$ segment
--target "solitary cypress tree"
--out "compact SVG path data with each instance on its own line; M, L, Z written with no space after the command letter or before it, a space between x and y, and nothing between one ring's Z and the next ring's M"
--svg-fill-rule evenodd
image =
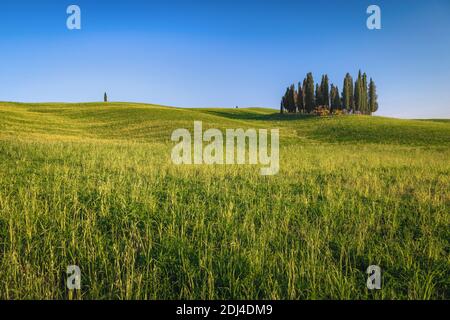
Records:
M313 111L315 107L314 88L314 81L312 73L308 73L306 79L304 94L305 94L305 111L309 113Z
M370 113L373 113L377 111L378 109L378 104L377 99L378 97L376 91L376 86L374 82L371 77L369 87L369 109Z
M104 102L108 102L108 99L106 91L104 94Z

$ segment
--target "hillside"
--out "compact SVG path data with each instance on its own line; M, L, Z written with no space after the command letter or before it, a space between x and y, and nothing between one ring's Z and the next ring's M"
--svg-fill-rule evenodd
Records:
M334 299L449 299L448 257L450 216L450 121L404 120L365 116L318 117L279 114L270 109L185 109L132 103L44 104L0 103L0 299L61 299ZM174 166L170 159L172 131L178 128L192 129L194 121L203 121L204 128L280 128L280 172L274 176L261 176L257 167L248 165ZM64 284L66 266L79 265L82 271L82 289L76 296L67 291ZM366 268L374 263L383 269L383 290L369 291L366 287Z
M321 118L297 115L279 115L276 110L255 108L245 109L195 109L175 108L153 105L126 103L42 104L0 103L0 137L9 137L29 139L72 140L87 139L141 141L169 141L171 132L177 128L191 128L194 121L203 121L208 127L219 128L280 128L282 137L296 137L303 141L327 143L367 143L405 145L441 146L450 144L450 121L420 120L402 120L378 117L360 116L345 116Z

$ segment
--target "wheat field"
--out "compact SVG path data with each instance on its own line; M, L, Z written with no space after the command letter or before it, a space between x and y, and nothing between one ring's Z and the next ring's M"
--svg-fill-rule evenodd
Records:
M365 116L318 117L278 114L274 109L184 109L132 103L48 104L0 103L0 299L394 299L450 299L450 121L404 120ZM174 165L171 161L171 132L178 128L192 129L193 121L203 121L205 128L280 128L280 172L274 176L260 176L259 166L243 165ZM65 287L67 265L78 265L81 270L82 289L73 293ZM369 291L366 286L368 265L379 265L382 270L382 290Z

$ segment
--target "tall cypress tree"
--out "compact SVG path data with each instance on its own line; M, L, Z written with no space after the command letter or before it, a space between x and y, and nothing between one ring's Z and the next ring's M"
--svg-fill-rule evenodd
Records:
M361 93L362 105L361 110L363 114L369 114L369 108L368 95L367 76L365 72L362 77L362 84Z
M290 100L290 87L287 87L286 91L285 100L285 108L288 113L292 112L291 111Z
M315 107L314 88L314 81L312 73L308 73L306 79L304 94L305 94L305 111L309 113L313 111Z
M331 83L330 94L330 110L333 112L335 110L335 106L334 102L336 94L336 88L333 83L332 85Z
M290 88L290 98L291 108L291 112L295 113L297 108L296 104L297 98L297 94L294 83L292 84Z
M355 107L355 102L353 93L354 91L354 86L353 77L350 76L349 88L350 103L350 107L349 111L353 112L353 110Z
M376 86L374 82L371 77L369 87L369 109L370 113L373 113L377 111L378 109L378 103L377 101L378 97L376 91Z
M320 87L321 105L327 107L331 106L330 105L330 99L329 84L329 80L327 75L323 75L325 76L322 76L322 81Z
M294 84L293 84L291 89L293 93L293 103L294 101L293 107L293 111L294 113L297 112L297 105L298 93L296 89Z
M289 92L289 88L287 88L284 95L282 100L283 106L283 110L289 112L289 104L288 100Z
M336 87L336 94L334 100L334 104L336 109L338 110L342 110L342 101L338 87L336 85L335 89Z
M292 113L296 111L296 98L295 87L296 86L292 85L288 88L288 95L287 99L288 105L288 112Z
M354 89L354 110L355 112L359 112L360 110L361 99L360 98L361 88L361 84L360 86L361 81L359 77L358 77L355 82Z
M316 83L315 92L315 106L318 107L322 106L323 104L323 98L321 88L318 83L317 85Z
M342 104L338 87L332 84L331 87L330 93L331 107L331 111L341 110L342 108Z
M359 71L358 76L358 77L355 83L354 94L354 111L357 112L361 112L362 104L362 78L361 71Z
M297 96L297 111L301 113L304 113L304 93L303 88L301 83L299 81L298 85Z
M342 105L343 109L345 109L349 112L351 112L353 108L354 93L353 86L353 79L349 73L347 73L344 79L343 89L342 96Z

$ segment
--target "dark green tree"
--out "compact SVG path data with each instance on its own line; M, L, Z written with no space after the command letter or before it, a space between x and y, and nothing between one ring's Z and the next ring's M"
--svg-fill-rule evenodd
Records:
M289 111L288 99L289 91L289 86L286 90L284 95L282 99L282 108L284 114L284 111L290 112Z
M362 96L362 76L361 71L359 71L357 81L356 79L354 90L354 112L361 112L362 104L363 104L362 101L363 97Z
M343 109L345 109L349 112L351 112L353 108L354 93L353 84L353 79L349 73L347 73L344 79L343 89L342 96L342 105Z
M294 113L297 112L298 98L298 93L297 89L296 89L294 84L293 83L292 88L294 99L294 106L293 111Z
M322 95L321 90L319 84L316 84L315 89L315 107L318 107L322 105Z
M287 87L283 100L284 110L287 112L289 112L289 87Z
M369 88L368 96L369 94L369 108L370 114L376 112L378 109L378 100L377 102L378 97L376 91L376 86L374 82L371 77L370 81Z
M342 110L342 101L338 87L336 85L336 94L334 98L334 105L337 110Z
M296 91L294 83L293 85L291 85L290 89L289 93L290 92L289 96L290 102L290 112L295 113L297 108L296 103L297 98L296 95Z
M299 81L298 85L297 96L297 111L301 113L304 113L304 91L301 83Z
M335 110L334 100L336 95L336 88L333 83L332 85L331 83L330 94L330 110L333 111Z
M321 106L329 107L330 105L330 97L329 84L329 80L327 75L323 75L320 87Z
M104 102L108 102L108 99L106 91L104 94Z
M331 109L331 111L341 110L342 108L342 104L340 95L339 90L337 86L331 85L330 96L331 103L330 101Z
M307 113L311 113L315 108L314 86L314 81L312 73L308 73L306 78L305 85L304 96L305 94L305 109Z
M290 113L292 113L296 112L296 94L295 87L296 86L292 85L291 86L287 88L286 99L286 107L285 105L286 110Z
M368 93L367 76L365 72L362 77L362 81L361 96L361 112L364 114L368 114L370 113L369 110Z

